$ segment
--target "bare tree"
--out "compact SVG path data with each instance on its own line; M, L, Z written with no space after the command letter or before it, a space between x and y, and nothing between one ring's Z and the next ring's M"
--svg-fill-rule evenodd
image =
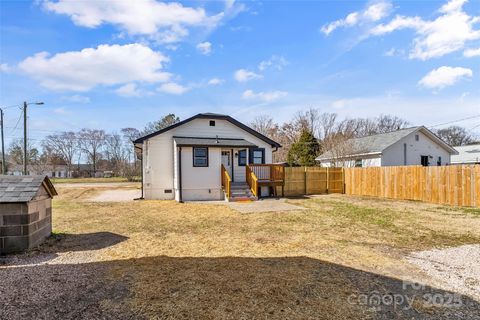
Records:
M409 122L396 116L390 115L381 115L375 119L376 121L376 133L383 133L395 131L408 127L410 124Z
M44 149L49 149L57 155L63 160L67 167L67 175L71 176L73 161L76 155L80 153L80 152L77 134L73 132L62 132L62 133L50 135L43 140L42 145Z
M313 133L314 135L318 137L319 123L321 116L319 110L314 108L310 108L305 111L300 111L294 116L293 121L294 125L300 133L306 130Z
M330 135L325 139L322 142L325 151L325 156L329 158L332 166L339 167L348 167L354 165L349 157L351 155L354 153L355 147L351 139L343 135L340 133Z
M338 115L335 113L324 113L319 116L319 126L318 131L319 129L318 136L316 136L320 139L324 139L330 136L336 132L337 130L338 125L337 121Z
M173 113L165 116L160 120L157 121L149 122L144 129L144 130L141 135L146 135L162 129L172 125L179 122L180 118L174 114Z
M141 136L141 132L138 129L134 128L123 128L122 127L121 132L123 135L124 141L126 146L125 146L128 152L128 158L129 162L133 162L134 164L134 169L136 166L135 152L134 150L133 141L134 141Z
M87 155L88 159L92 165L93 169L93 173L95 177L97 168L97 164L101 157L101 151L105 144L106 135L104 130L87 129L83 129L78 133L79 141L79 145L82 151Z
M465 128L457 126L452 126L437 130L436 133L441 139L452 146L457 146L466 145L474 142L474 137L470 134L469 134Z
M105 143L105 154L107 159L110 163L114 172L117 174L121 173L125 165L128 161L128 152L124 143L122 136L116 133L113 133L106 136Z
M278 126L270 116L264 115L260 115L256 117L255 117L253 121L249 125L255 130L262 134L271 138L273 138L276 134L278 130Z
M17 139L12 141L9 147L8 152L8 161L14 164L23 164L24 158L23 153L24 155L23 146L23 139ZM27 150L28 150L27 155L28 163L33 164L37 162L39 158L39 153L38 149L34 147L28 141Z

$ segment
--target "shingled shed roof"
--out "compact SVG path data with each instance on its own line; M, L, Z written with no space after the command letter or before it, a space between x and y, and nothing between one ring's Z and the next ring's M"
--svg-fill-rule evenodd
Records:
M0 175L0 203L6 203L29 202L36 196L40 188L43 187L51 197L58 195L53 185L47 176L18 176Z

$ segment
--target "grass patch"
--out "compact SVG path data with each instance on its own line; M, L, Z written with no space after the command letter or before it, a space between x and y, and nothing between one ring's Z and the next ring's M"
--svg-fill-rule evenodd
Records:
M113 177L109 178L51 178L51 181L56 184L69 183L99 183L120 182L128 182L128 179L124 177Z
M340 312L339 318L364 318L357 315L361 310L342 310L348 297L345 292L352 293L361 277L366 286L377 283L382 287L390 280L379 280L378 275L397 275L414 274L418 271L402 259L408 252L438 247L453 246L480 242L480 220L471 214L449 211L444 207L397 201L385 201L342 196L328 196L310 199L290 199L289 203L307 208L306 210L241 214L224 205L189 203L182 204L172 201L140 201L97 203L88 201L93 195L112 188L99 187L65 188L59 187L60 191L53 203L53 228L62 232L52 244L49 251L61 246L61 253L73 249L82 251L93 245L91 238L100 241L122 238L95 251L96 261L109 264L108 273L114 283L125 281L132 292L127 304L137 313L155 317L161 309L164 317L177 315L179 309L185 311L185 318L231 318L258 318L260 308L270 308L267 312L271 315L280 312L277 318L293 318L301 314L305 318L316 318L320 312ZM230 297L232 301L219 307L225 297ZM365 286L360 292L371 292ZM288 308L277 308L275 303Z
M463 213L470 214L477 217L480 217L480 208L462 207L438 207L435 209L439 210L443 210L448 212Z

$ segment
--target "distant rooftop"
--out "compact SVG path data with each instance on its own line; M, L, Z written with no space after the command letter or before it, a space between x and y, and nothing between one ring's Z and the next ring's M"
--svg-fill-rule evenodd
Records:
M406 128L386 133L376 134L359 138L355 138L348 140L349 148L352 148L349 151L349 155L380 153L387 148L404 137L419 129L422 128L418 126L416 127ZM318 157L317 160L321 160L334 158L334 153L327 151Z
M480 144L474 144L470 145L460 146L453 147L460 153L457 155L452 155L451 158L451 163L453 164L468 163L474 164L475 163L480 163Z

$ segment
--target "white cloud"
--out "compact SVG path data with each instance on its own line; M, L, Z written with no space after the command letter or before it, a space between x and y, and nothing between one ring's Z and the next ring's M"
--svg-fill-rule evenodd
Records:
M115 90L116 93L121 96L126 97L140 97L142 94L135 83L129 83L122 86Z
M246 82L251 80L258 79L262 78L263 76L252 71L251 71L244 69L240 69L236 71L235 70L234 76L235 80L236 80L239 82Z
M270 59L262 61L258 66L259 71L263 71L268 68L272 68L280 71L281 70L286 66L288 65L288 61L282 56L273 55Z
M76 95L69 96L65 96L61 98L62 100L77 103L88 103L90 102L90 98L86 96L76 94Z
M209 16L203 8L199 8L187 7L177 2L162 2L154 0L119 1L78 1L61 0L57 1L44 1L43 6L46 10L69 16L76 25L91 28L96 28L104 24L112 24L131 35L157 35L165 42L173 42L178 41L188 34L187 27L204 27L211 28L216 26L224 16L224 12L215 15Z
M347 15L345 18L337 20L323 26L320 31L327 35L328 35L338 28L343 27L351 27L359 24L375 22L380 20L384 18L390 14L392 7L391 3L388 1L381 1L371 4L362 11L353 12Z
M208 85L220 85L224 83L224 80L219 78L213 78L208 81Z
M463 52L463 55L466 57L475 57L480 56L480 48L476 48L478 49L468 49Z
M169 61L167 57L141 44L131 44L127 45L101 45L96 48L87 48L80 51L75 51L60 53L50 57L46 51L27 58L19 64L20 69L32 77L38 80L42 86L54 90L87 91L98 85L105 85L109 86L139 81L152 83L168 81L171 75L162 71L163 64Z
M474 29L474 25L480 21L480 17L476 17L470 16L463 11L462 7L466 0L451 0L440 8L440 16L433 20L424 20L419 17L397 16L387 24L381 24L375 27L371 31L371 35L382 35L406 28L415 30L416 36L413 41L413 47L408 56L412 59L416 59L425 60L436 57L440 57L449 53L462 50L467 42L480 39L480 30Z
M473 73L471 69L459 67L454 67L442 66L441 68L435 69L431 71L419 81L419 85L432 89L441 89L445 87L453 85L460 80L465 78L472 77Z
M206 55L210 55L210 54L212 50L212 44L209 42L204 42L197 44L196 49L202 54Z
M61 107L59 108L53 109L53 111L54 113L64 115L69 113L64 109L66 108Z
M189 90L190 89L179 84L173 82L169 82L169 83L162 84L158 89L158 91L170 94L177 95L181 95Z
M242 98L248 100L259 100L265 102L271 102L287 96L288 93L284 91L277 91L261 92L255 93L255 92L251 90L247 90L242 93Z
M391 48L391 49L385 52L384 55L387 56L393 57L394 56L403 56L405 53L405 51L401 49L399 49Z
M12 69L11 68L7 63L3 63L1 64L0 65L0 72L8 72Z

